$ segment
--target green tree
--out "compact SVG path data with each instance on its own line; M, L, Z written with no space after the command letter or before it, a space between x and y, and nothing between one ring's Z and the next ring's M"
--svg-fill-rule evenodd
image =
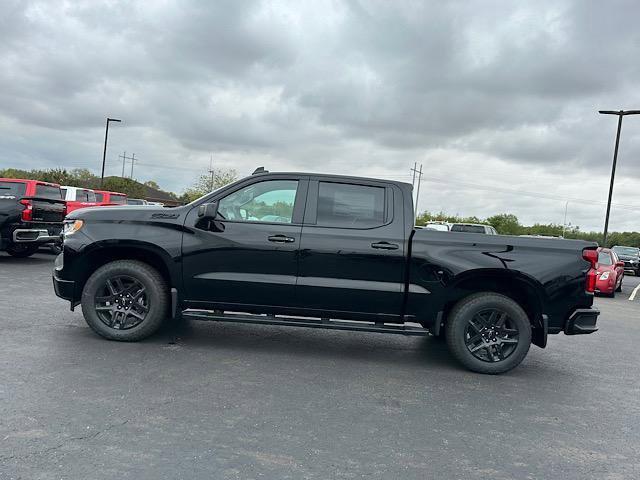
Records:
M195 200L212 191L235 181L238 177L237 171L234 169L214 169L213 177L209 174L204 174L200 175L190 188L188 188L180 198L182 201L189 202Z
M140 198L144 196L144 187L139 183L129 178L113 177L109 177L104 179L103 190L125 193L128 197L135 198Z
M161 189L158 183L153 180L149 180L145 182L144 181L144 185L154 189L159 190Z
M491 216L492 217L487 218L486 222L495 228L500 234L509 235L517 235L521 234L522 228L516 216L512 214L503 213Z

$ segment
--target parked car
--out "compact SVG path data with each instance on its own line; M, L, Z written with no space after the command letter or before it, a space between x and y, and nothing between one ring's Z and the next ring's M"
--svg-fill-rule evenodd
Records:
M0 178L0 249L15 257L23 258L33 255L41 245L61 242L61 232L66 210L65 202L62 197L59 185L35 180Z
M127 195L122 193L114 192L99 190L95 190L96 199L97 203L101 206L114 205L127 205Z
M72 211L65 223L63 253L56 259L53 275L56 294L69 301L72 309L81 303L86 322L98 334L111 340L136 341L155 333L168 316L210 320L415 335L444 335L453 356L472 371L494 374L512 369L524 359L532 343L545 348L548 334L585 334L595 332L599 312L591 306L596 285L597 243L574 240L550 240L463 233L451 236L425 229L415 230L411 184L392 181L331 175L263 172L232 183L185 206L170 209L150 207L117 207Z
M452 232L477 233L485 234L490 235L499 235L495 228L489 225L480 224L464 223L455 223L451 225L450 230Z
M71 212L80 208L85 208L99 205L94 191L90 189L70 186L62 186L61 191L64 199L67 205L67 213Z
M138 206L143 205L147 205L150 203L143 199L126 198L126 204L129 205L136 205Z
M597 276L596 289L596 293L604 294L611 297L615 297L615 292L620 292L622 289L622 284L624 276L624 263L618 257L615 251L606 248L598 247L598 254Z
M447 232L450 231L450 225L445 222L441 222L434 221L430 222L427 222L425 226L426 227L432 229L432 230L443 231Z
M617 255L624 264L624 269L627 271L633 272L636 276L640 276L640 249L636 247L622 246L615 246L611 248Z

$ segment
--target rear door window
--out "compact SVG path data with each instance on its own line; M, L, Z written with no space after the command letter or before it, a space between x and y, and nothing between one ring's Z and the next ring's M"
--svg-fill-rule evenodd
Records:
M95 194L96 202L103 202L104 195L102 193L98 193L96 192Z
M24 196L26 190L25 183L0 181L0 198L7 197L15 198Z
M113 193L110 197L110 203L117 204L121 205L120 204L124 205L127 203L126 200L126 196L120 195L113 195Z
M319 182L316 225L330 227L353 228L374 228L385 224L385 188L376 186L323 182Z
M36 191L35 196L37 197L53 199L62 199L62 195L60 187L50 185L38 184L36 186Z

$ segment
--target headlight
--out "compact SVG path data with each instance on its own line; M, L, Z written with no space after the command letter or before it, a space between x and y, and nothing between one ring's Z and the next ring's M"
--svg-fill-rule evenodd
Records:
M82 220L76 220L72 221L68 221L64 223L63 230L63 235L66 236L70 235L74 233L75 233L81 229L84 223Z
M636 259L632 259L631 258L630 263L637 263L640 261Z
M607 280L609 277L610 272L608 271L604 272L603 272L600 277L600 280Z

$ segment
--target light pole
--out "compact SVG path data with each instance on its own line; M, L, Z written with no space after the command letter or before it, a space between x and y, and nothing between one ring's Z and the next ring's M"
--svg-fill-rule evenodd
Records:
M599 114L618 115L618 123L614 151L613 160L610 183L606 213L603 238L603 246L606 246L611 205L617 159L622 122L623 116L640 114L640 110L630 110L626 111L622 110L616 111L600 110Z
M121 122L121 119L109 118L107 116L106 123L105 136L103 154L102 165L101 180L100 185L102 188L104 178L104 174L106 158L107 144L108 139L109 123L112 122Z

